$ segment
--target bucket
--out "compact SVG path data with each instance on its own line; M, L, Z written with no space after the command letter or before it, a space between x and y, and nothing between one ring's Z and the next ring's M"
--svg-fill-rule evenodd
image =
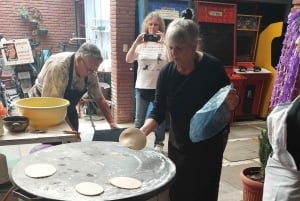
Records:
M8 182L9 181L9 177L7 163L6 157L5 155L0 153L0 171L1 169L0 174L0 184L3 184Z
M16 163L21 159L21 157L20 150L18 145L12 145L8 146L1 146L0 149L0 153L6 156L8 171L8 172L11 177L11 172Z

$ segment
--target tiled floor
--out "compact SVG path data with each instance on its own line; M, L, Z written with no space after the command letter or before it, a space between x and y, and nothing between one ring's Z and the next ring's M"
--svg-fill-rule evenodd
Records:
M239 176L240 171L244 168L248 166L258 165L257 153L258 147L257 137L261 129L265 127L265 121L257 120L258 121L234 122L231 126L231 130L227 146L224 155L224 159L219 192L219 201L242 201L242 187ZM83 115L80 119L80 128L81 136L83 141L88 141L92 139L95 130L108 129L109 127L105 120L98 117L93 117L94 123L92 124L89 118ZM9 155L9 168L11 169L16 162L23 156L27 155L32 147L36 145L31 144L29 145L0 147L0 152L5 153ZM159 195L149 200L150 201L167 201L168 197L167 192L164 192ZM153 148L154 134L150 134L147 138L147 146ZM126 128L133 125L131 122L127 124L119 124L120 127ZM168 133L166 133L165 145L167 145L168 135ZM164 146L164 153L167 154L167 146Z

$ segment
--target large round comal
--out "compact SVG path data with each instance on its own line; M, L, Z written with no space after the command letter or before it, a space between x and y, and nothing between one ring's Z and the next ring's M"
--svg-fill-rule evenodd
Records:
M62 98L50 97L30 97L32 98L27 98L16 100L15 104L18 109L20 114L29 118L30 120L30 127L35 129L52 127L61 123L65 120L66 115L67 111L67 107L71 104L68 100Z

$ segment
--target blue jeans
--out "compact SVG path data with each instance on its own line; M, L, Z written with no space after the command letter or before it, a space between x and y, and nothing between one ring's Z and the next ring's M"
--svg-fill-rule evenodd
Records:
M135 89L136 108L135 115L135 127L138 128L142 127L148 114L148 109L150 105L150 103L154 103L153 102L146 100L141 97L141 94L139 89ZM163 144L165 137L165 121L163 121L157 128L155 131L155 140L154 145L158 144L161 145L165 145Z

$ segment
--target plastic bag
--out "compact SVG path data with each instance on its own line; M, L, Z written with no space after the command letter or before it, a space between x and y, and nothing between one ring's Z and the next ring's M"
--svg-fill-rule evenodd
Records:
M195 113L191 119L190 124L189 137L192 142L197 142L205 140L210 138L219 133L228 123L230 119L230 112L225 100L231 88L231 85L227 85L219 90L202 108Z

